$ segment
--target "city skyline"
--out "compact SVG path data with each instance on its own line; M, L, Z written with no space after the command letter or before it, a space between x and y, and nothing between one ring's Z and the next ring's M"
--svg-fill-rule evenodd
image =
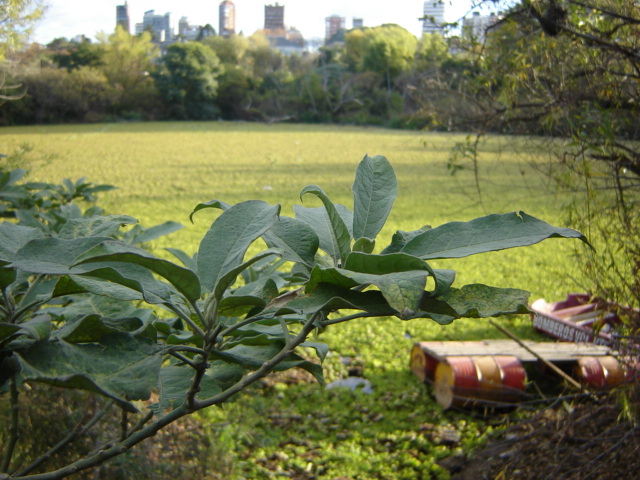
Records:
M421 35L422 23L418 19L422 14L424 1L404 1L401 7L385 8L382 2L372 6L370 1L360 0L343 1L333 0L326 0L315 9L317 13L309 16L307 0L280 1L276 3L285 6L285 23L287 27L298 29L305 38L323 38L325 34L325 18L335 14L347 18L347 25L351 25L352 17L363 19L364 26L376 26L385 23L397 23L415 35ZM78 35L84 35L92 39L100 32L110 33L114 30L116 21L116 6L124 4L124 0L117 0L93 4L91 9L86 9L86 2L79 0L47 0L50 7L45 16L35 27L32 40L45 44L58 37L72 38ZM221 2L216 0L205 3L194 0L183 0L179 2L167 0L129 0L128 4L131 24L141 23L145 11L155 10L156 14L171 13L172 26L177 33L180 18L187 17L191 25L200 25L210 24L217 30L219 23L219 6ZM275 1L255 0L234 0L236 20L236 32L250 35L264 27L264 5L276 5ZM455 21L469 12L470 0L458 0L446 2L445 21Z

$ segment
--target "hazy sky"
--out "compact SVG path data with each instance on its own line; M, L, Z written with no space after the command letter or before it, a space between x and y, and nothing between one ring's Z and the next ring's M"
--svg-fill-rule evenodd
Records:
M397 23L417 36L421 35L421 22L417 20L422 14L424 0L279 0L279 4L285 6L285 24L301 31L305 38L324 37L324 18L336 14L346 18L346 26L350 29L352 17L363 18L365 26L375 26L385 23ZM93 39L99 31L110 33L115 27L116 5L123 4L125 0L43 0L49 7L44 18L37 24L32 40L45 44L57 37L71 38L81 33ZM209 23L218 31L218 7L221 0L128 0L132 33L135 23L141 23L144 11L155 10L156 14L171 13L172 22L176 33L178 20L185 15L192 25L203 25ZM277 3L271 0L233 0L236 7L236 29L248 36L264 26L264 5ZM471 0L451 0L446 2L445 15L446 21L454 21L468 13Z

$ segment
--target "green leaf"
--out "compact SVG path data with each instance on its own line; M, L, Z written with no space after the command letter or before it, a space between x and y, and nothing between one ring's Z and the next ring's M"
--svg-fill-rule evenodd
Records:
M198 272L203 288L212 291L223 275L240 265L249 246L272 226L276 220L280 210L280 205L272 206L260 201L248 201L232 206L221 214L213 223L211 227L202 240L198 251L197 260Z
M366 291L362 292L329 284L319 284L313 291L293 298L283 306L278 306L277 314L293 313L291 314L306 315L313 314L320 311L328 312L343 309L359 310L379 316L391 316L397 313L387 302L379 291Z
M151 304L161 304L174 303L172 296L172 289L166 284L156 279L151 271L144 267L134 264L114 262L111 263L105 262L103 263L92 263L76 266L73 273L91 278L106 280L136 291L142 294L145 301ZM102 294L115 298L126 295L124 291L105 283L104 289Z
M105 321L99 314L91 314L84 316L72 323L64 326L56 332L56 337L70 343L76 343L99 342L107 335L123 331L122 327L115 323ZM137 327L141 326L141 322L137 319L136 324Z
M387 254L400 252L405 245L409 241L413 238L425 232L432 227L428 225L426 225L421 228L415 231L407 232L399 230L392 236L392 240L391 244L384 249L380 254Z
M375 239L385 223L398 193L397 180L393 169L385 157L381 156L369 157L367 154L357 167L355 180L352 189L354 196L354 206L353 237Z
M286 340L285 332L279 322L275 325L271 325L264 321L251 324L237 329L230 333L229 338L226 344L230 346L239 344L248 345L268 345L272 343L276 340Z
M88 250L104 241L109 241L110 239L106 237L87 237L89 238L66 239L50 238L46 238L31 240L16 252L13 262L11 266L33 273L57 275L67 275L72 273L70 268L74 263L76 258Z
M375 247L376 241L369 238L362 237L357 240L354 243L352 250L354 252L372 253Z
M420 307L420 312L417 312L416 317L429 317L442 324L446 324L457 318L482 318L493 317L508 314L526 314L530 313L528 306L529 292L517 289L491 287L480 284L464 285L461 289L452 288L439 298L423 297Z
M159 402L150 407L157 416L162 416L164 411L177 408L183 404L190 387L195 372L191 367L174 365L161 368L158 387ZM202 380L196 398L200 400L205 400L219 394L225 389L238 382L244 374L244 369L237 365L224 362L218 360L211 363Z
M161 348L148 340L123 333L104 336L100 342L74 345L61 340L56 342L46 341L37 342L26 351L17 353L21 368L21 375L25 380L41 382L61 387L82 389L94 392L116 400L119 405L126 410L134 413L138 411L128 400L147 400L157 384L162 361Z
M284 346L284 342L279 341L265 346L261 345L257 346L253 345L238 345L224 351L216 351L212 352L212 356L228 362L235 363L245 368L255 370L259 368L266 362L270 360L279 353ZM293 352L275 366L274 371L284 371L293 368L301 368L312 374L320 383L324 383L322 367L319 365L304 359Z
M269 247L278 249L282 251L282 258L286 260L307 265L311 268L314 266L315 262L314 258L319 246L319 241L318 237L310 226L305 222L289 217L282 217L262 236Z
M131 244L137 244L152 241L162 236L164 236L184 228L182 224L172 221L168 221L158 225L152 227L144 229L140 234L135 236L132 240Z
M68 220L63 226L59 233L59 238L70 239L75 238L100 236L105 237L110 237L116 234L122 226L138 223L136 219L129 216L121 215L112 215L110 216L93 216L86 218L76 218Z
M0 323L0 345L13 338L20 336L24 336L35 341L45 340L49 338L52 332L51 317L48 315L38 315L30 320L19 324Z
M230 317L235 317L244 315L255 308L262 309L267 305L267 301L262 298L248 295L233 295L223 298L220 302L218 308L219 315Z
M26 227L5 222L0 225L0 261L7 262L13 262L16 253L25 245L32 240L38 239L43 237L42 231L36 228Z
M451 258L459 258L475 254L517 247L532 245L546 239L558 237L567 238L577 238L589 245L586 237L579 232L568 228L554 227L523 212L504 214L493 214L467 222L452 222L424 232L407 242L401 251L426 259Z
M395 315L402 319L410 318L419 308L419 304L426 287L426 279L431 273L428 269L402 271L383 274L375 274L355 272L350 270L334 268L324 269L317 267L312 272L310 280L306 287L306 292L311 292L319 283L329 283L344 288L365 287L371 285L378 287L388 304L396 311Z
M201 210L205 209L212 208L220 209L224 211L228 210L231 206L223 201L217 200L211 200L211 201L203 203L198 204L194 209L190 215L190 220L193 224L193 218L194 214Z
M162 276L167 280L192 303L200 298L201 292L200 283L196 274L192 271L166 260L157 258L146 251L137 247L119 241L106 241L101 243L77 258L76 265L86 265L90 263L111 262L119 262L135 264L148 269Z
M319 239L320 247L332 257L335 265L342 265L346 259L350 251L351 235L344 219L338 210L338 206L332 203L320 188L312 185L307 187L302 191L301 196L308 192L317 195L324 202L325 208L307 208L295 205L294 210L296 217L305 222L314 230Z
M267 249L248 260L223 273L222 274L216 284L213 292L214 298L218 299L218 300L222 298L226 290L233 284L240 273L255 263L265 258L276 255L280 255L280 251L271 249Z

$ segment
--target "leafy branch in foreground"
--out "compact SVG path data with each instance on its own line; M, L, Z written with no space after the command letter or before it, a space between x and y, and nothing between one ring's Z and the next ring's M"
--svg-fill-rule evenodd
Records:
M323 382L322 366L309 358L313 351L321 363L328 351L327 345L307 340L312 331L358 318L392 316L405 320L427 317L444 325L460 317L486 317L527 312L528 292L476 284L454 288L455 271L432 268L428 260L453 258L533 244L552 237L587 239L577 231L552 226L521 212L487 216L468 222L453 222L434 228L395 232L389 244L377 250L377 237L389 215L398 191L394 170L383 156L365 157L357 168L353 189L353 210L333 202L321 188L312 184L302 190L301 197L318 197L322 207L295 206L295 217L280 216L280 206L251 200L231 206L217 199L197 206L192 214L211 207L222 211L204 236L194 257L175 249L168 249L182 264L160 258L126 240L119 227L133 222L129 217L96 215L75 217L52 230L12 223L0 224L0 318L0 386L9 393L12 413L8 438L4 444L2 478L59 479L118 456L181 417L210 406L222 404L273 371L302 368ZM34 382L85 390L106 397L123 410L122 433L60 469L42 473L47 454L24 465L14 461L19 447L19 397L25 384ZM246 252L261 238L267 247L250 258Z

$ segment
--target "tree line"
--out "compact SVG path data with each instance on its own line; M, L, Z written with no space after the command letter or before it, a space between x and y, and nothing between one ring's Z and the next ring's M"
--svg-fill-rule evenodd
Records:
M421 106L414 101L411 88L416 78L445 65L454 68L465 61L460 55L451 55L445 38L437 34L425 35L421 40L396 24L346 31L341 41L304 55L285 55L271 47L267 38L259 32L249 37L240 35L229 38L210 36L197 41L173 44L162 55L148 32L133 37L120 28L110 35L100 34L95 42L85 38L73 40L58 38L45 46L33 45L12 54L12 84L19 84L21 98L2 107L2 120L5 125L20 124L107 121L111 120L210 119L269 121L289 119L301 122L334 122L424 127L430 120L419 113Z

